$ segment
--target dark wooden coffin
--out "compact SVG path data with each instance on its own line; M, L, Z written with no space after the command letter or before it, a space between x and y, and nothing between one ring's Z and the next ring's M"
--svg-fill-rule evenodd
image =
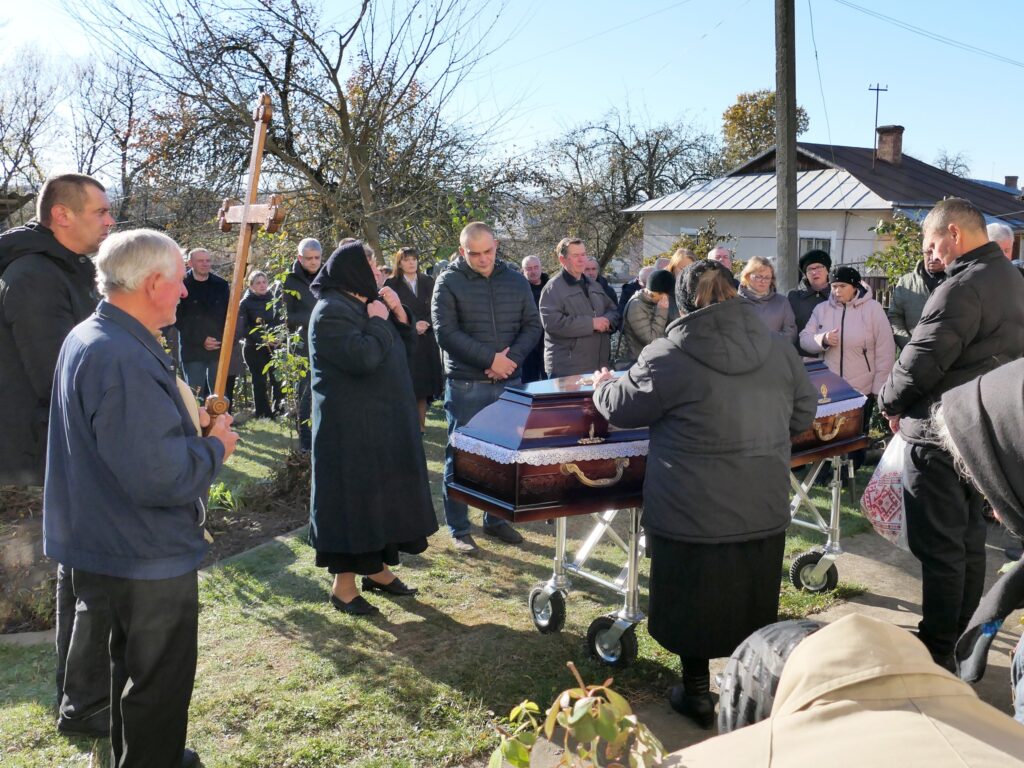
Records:
M527 451L557 451L564 460L549 464L509 463L468 450L454 447L454 479L449 485L449 496L513 521L525 521L639 506L642 500L642 486L646 463L647 429L624 430L611 426L594 407L589 377L571 376L507 389L499 399L458 430L461 435L452 442L457 446L459 439L475 440L493 447L496 454ZM586 453L635 454L586 461Z
M507 389L498 401L484 409L453 435L454 476L448 487L451 497L511 521L518 522L641 506L648 429L621 429L610 425L594 406L588 376L571 376ZM866 447L862 410L863 397L818 360L806 363L808 373L819 395L819 415L811 429L793 438L792 467ZM531 462L543 456L556 456L558 460L540 464ZM512 455L529 455L529 461L508 461ZM609 454L608 458L586 459L596 453Z
M870 442L866 435L867 427L863 419L863 405L865 398L839 376L828 369L823 361L805 361L805 366L818 395L818 414L810 429L792 438L791 467L796 467L822 459L844 454L867 447Z

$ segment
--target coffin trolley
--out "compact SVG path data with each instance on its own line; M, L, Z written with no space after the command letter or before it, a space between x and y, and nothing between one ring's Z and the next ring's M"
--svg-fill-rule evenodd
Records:
M570 576L584 578L624 597L621 609L594 619L588 630L587 644L593 656L612 666L627 666L637 657L636 625L645 618L639 606L639 562L644 549L641 527L642 486L648 449L647 429L620 429L610 425L594 407L589 377L572 376L507 389L497 401L451 435L455 471L448 485L449 496L514 523L554 520L555 552L552 578L530 590L529 606L535 626L541 633L559 632L566 618L566 597L572 586ZM818 361L805 364L819 395L818 413L812 428L794 438L791 469L812 465L803 481L790 472L795 494L790 508L795 523L827 535L825 548L804 553L795 560L790 575L797 587L817 591L833 588L839 579L834 560L840 554L839 531L841 476L853 466L844 455L869 445L863 434L862 409L865 399ZM586 561L605 536L624 552L625 564L614 581L586 569ZM833 469L831 514L826 522L807 494L826 463ZM567 553L567 516L590 514L596 522L574 557ZM611 526L622 510L629 511L625 540Z
M572 586L570 576L583 578L622 595L623 608L598 618L589 626L588 643L592 654L611 666L626 666L637 657L635 626L645 618L639 607L639 559L643 550L640 531L640 511L648 445L646 429L626 430L612 427L594 407L589 377L572 376L507 389L499 399L450 436L454 454L454 476L448 485L448 495L514 523L553 519L555 531L555 555L551 579L532 588L528 602L535 626L542 634L560 631L566 618L566 597ZM586 560L605 535L625 552L625 564L615 581L586 569ZM592 514L597 522L574 559L567 554L567 516ZM624 540L611 526L620 510L628 510L628 531Z
M794 493L790 507L793 524L823 534L827 537L824 547L804 552L793 559L789 573L793 586L806 591L818 592L834 589L838 583L838 570L834 562L842 552L840 541L841 496L845 474L852 496L856 497L853 461L848 457L851 452L867 448L870 444L863 418L863 409L866 399L819 361L804 363L809 375L819 394L816 417L810 429L793 438L790 480ZM828 520L823 517L808 495L826 466L832 473L830 484L831 498ZM793 470L800 467L809 467L801 479Z

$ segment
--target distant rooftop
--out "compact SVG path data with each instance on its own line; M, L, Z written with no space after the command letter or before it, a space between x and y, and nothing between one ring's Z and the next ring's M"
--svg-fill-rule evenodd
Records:
M874 158L875 149L797 142L797 205L799 210L861 210L928 209L944 197L953 196L968 198L991 219L1003 220L1016 230L1024 230L1024 207L1019 190L992 182L982 182L959 177L897 151L898 163ZM631 207L626 211L639 213L681 211L774 210L776 206L775 187L775 149L771 148L719 179Z

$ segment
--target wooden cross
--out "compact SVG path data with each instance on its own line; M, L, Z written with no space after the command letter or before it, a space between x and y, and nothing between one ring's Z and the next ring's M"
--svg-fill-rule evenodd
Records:
M261 94L254 109L253 118L255 123L249 168L247 193L244 201L225 199L219 213L219 224L222 231L230 232L233 224L240 224L240 233L237 246L229 301L221 343L219 360L213 393L206 399L206 408L211 417L226 413L229 405L225 392L231 355L237 352L237 345L234 340L240 303L247 271L249 250L253 232L261 227L270 234L276 232L284 221L285 214L280 196L272 195L268 204L257 204L256 200L267 130L273 112L269 94Z

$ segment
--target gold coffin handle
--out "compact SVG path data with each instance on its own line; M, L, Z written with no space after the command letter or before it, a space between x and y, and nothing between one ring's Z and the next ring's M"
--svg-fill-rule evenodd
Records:
M613 477L594 479L588 478L584 472L574 463L562 463L560 467L561 473L566 476L573 475L585 486L593 488L605 488L616 484L622 479L624 472L628 467L630 463L629 458L619 458L615 460L616 469L616 473Z
M839 415L834 419L832 428L829 432L824 432L821 425L816 421L813 422L813 429L817 437L823 442L827 442L833 440L838 434L842 427L846 422L848 417L844 415Z

